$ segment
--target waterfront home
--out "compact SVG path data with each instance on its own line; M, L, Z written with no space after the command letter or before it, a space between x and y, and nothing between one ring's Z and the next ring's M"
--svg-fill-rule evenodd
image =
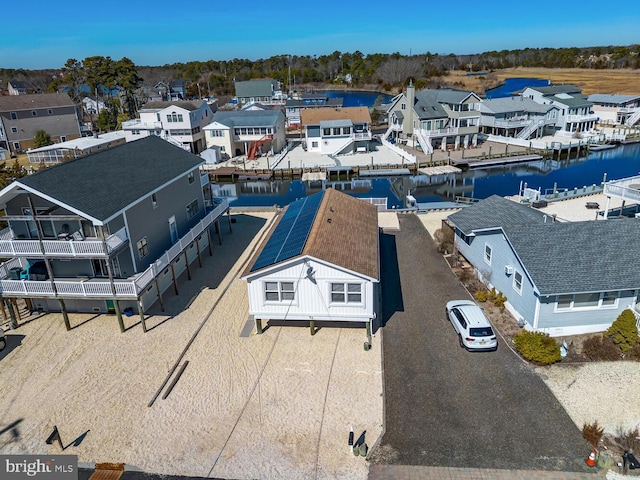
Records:
M640 262L636 256L623 254L629 250L629 241L640 236L640 222L628 220L561 222L533 208L494 195L448 216L446 222L455 230L455 248L474 268L478 276L490 287L494 287L507 297L506 307L519 323L529 330L546 332L552 336L561 336L605 331L624 309L636 307L640 285Z
M44 94L27 94L0 96L0 146L15 154L33 147L35 134L39 130L44 130L49 134L53 142L64 142L81 136L81 117L78 108L67 94L48 93Z
M236 97L238 105L242 106L246 104L255 102L267 104L274 103L283 104L286 98L280 90L280 82L273 79L254 79L247 81L235 81L235 87Z
M520 96L485 99L480 105L481 118L480 123L480 132L498 136L524 139L537 138L547 135L553 135L559 112L558 107L548 104L540 104L529 98Z
M285 111L287 126L291 128L299 128L301 121L301 110L307 108L341 108L343 105L343 98L339 97L333 98L329 98L326 94L320 93L302 93L302 95L298 98L287 99L285 105Z
M414 86L410 82L406 92L394 99L388 111L389 127L384 138L395 143L405 143L410 146L421 148L424 153L432 153L434 148L440 148L444 151L448 148L458 149L461 145L465 148L477 145L477 136L480 124L480 106L482 101L479 96L472 92L452 89L422 90L416 92Z
M214 114L213 121L208 125L204 127L207 148L218 148L223 156L233 157L243 155L254 157L261 153L279 153L286 146L286 132L284 115L281 110L242 110L238 111L219 111Z
M76 312L115 313L121 321L121 312L130 309L142 315L156 300L162 302L162 292L173 285L177 293L176 278L212 244L210 229L228 208L226 201L212 209L208 177L199 173L200 158L157 137L152 136L60 164L14 181L0 192L0 207L8 226L0 232L0 257L5 259L0 266L0 293L4 299L24 298L31 310L44 311Z
M9 82L8 80L8 91L9 95L26 95L28 92L26 83L18 81L14 81L10 80Z
M529 87L525 88L521 95L526 98L529 98L540 104L554 106L558 108L558 118L555 126L556 134L568 136L573 136L592 131L598 121L598 116L593 113L593 103L584 95L578 87L571 85L553 85L545 87Z
M632 126L637 124L640 120L640 95L602 94L593 94L588 97L589 101L593 103L593 112L598 115L600 124L606 124Z
M150 136L159 136L193 153L197 154L206 148L205 136L203 128L213 120L213 112L211 107L207 102L199 100L191 101L165 101L149 102L140 109L140 118L122 122L122 128L126 133L127 142Z
M335 155L359 152L368 152L372 136L370 128L371 118L367 107L346 107L342 108L314 108L301 110L301 126L304 130L304 146L308 152L315 152L326 155Z
M247 281L250 314L254 319L258 333L262 331L262 320L297 321L309 322L313 331L315 321L336 325L346 322L365 325L369 334L376 325L372 325L380 311L379 233L376 206L333 189L328 189L290 203L277 219L275 226L250 260L241 278Z

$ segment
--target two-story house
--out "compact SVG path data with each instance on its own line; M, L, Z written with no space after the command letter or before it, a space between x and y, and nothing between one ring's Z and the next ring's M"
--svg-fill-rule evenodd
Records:
M152 135L160 137L181 145L185 149L197 154L206 148L203 127L212 122L213 112L207 101L195 100L193 101L167 101L149 102L140 109L140 118L123 122L122 126L128 142Z
M212 208L208 177L199 173L200 158L154 136L63 163L16 180L0 191L0 207L8 226L0 232L0 257L5 259L0 266L0 293L5 299L24 298L33 311L61 311L69 329L67 312L116 313L123 329L121 313L137 311L144 326L144 312L158 300L162 306L162 293L173 286L177 294L177 277L207 249L212 249L211 226L215 223L220 232L219 218L229 208L226 201Z
M411 83L404 94L395 97L389 109L389 128L385 136L386 140L392 137L395 142L400 141L414 147L419 146L424 153L431 153L435 147L445 150L450 146L457 150L461 145L465 147L476 145L480 122L480 106L482 101L479 96L472 92L452 89L422 90L416 92L414 87Z
M598 116L593 113L593 103L584 95L578 87L571 85L553 85L545 87L529 87L525 88L521 95L526 98L529 98L540 104L548 105L552 105L558 108L558 120L556 123L556 134L565 135L572 135L593 130L598 120Z
M588 96L588 100L593 103L592 109L599 118L599 123L604 124L634 126L640 121L640 95L606 94L593 94Z
M372 138L370 127L371 118L367 107L346 107L344 108L320 108L302 109L301 114L301 125L304 130L305 148L310 152L315 152L326 155L333 155L369 151L369 143Z
M39 130L45 130L54 142L61 142L81 137L81 118L78 108L67 94L46 93L48 94L35 94L0 96L0 146L14 154L33 147L35 134Z
M27 86L24 82L16 81L9 81L8 84L8 89L9 95L25 95L28 93L27 90Z
M231 157L243 155L254 156L265 152L278 153L286 146L286 139L285 118L281 110L242 110L240 111L219 111L214 114L213 122L205 127L207 148L217 147L223 154Z
M250 103L256 102L265 104L274 103L283 104L286 97L282 93L280 89L280 82L274 79L256 79L247 81L235 81L235 89L237 101L240 106Z
M480 132L493 135L525 139L538 138L547 135L553 135L559 112L558 107L548 104L540 104L529 98L518 96L484 99L480 106L481 117L480 126Z
M301 110L307 108L341 108L343 105L343 98L339 97L333 98L329 98L326 94L320 93L304 93L298 98L287 99L285 105L285 111L287 126L291 128L299 128L301 121Z

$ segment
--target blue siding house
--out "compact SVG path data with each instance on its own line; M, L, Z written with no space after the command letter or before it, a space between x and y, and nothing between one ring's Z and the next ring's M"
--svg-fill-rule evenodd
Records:
M507 297L506 308L529 330L542 331L552 336L561 336L605 331L622 311L628 308L635 310L640 282L640 259L631 251L640 233L640 222L634 219L573 222L559 222L537 210L497 196L492 196L449 216L447 222L455 230L455 245L459 253L471 263L481 279Z

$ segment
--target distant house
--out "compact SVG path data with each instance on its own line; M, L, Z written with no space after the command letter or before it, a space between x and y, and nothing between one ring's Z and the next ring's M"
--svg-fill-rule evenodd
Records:
M280 90L280 82L273 79L255 79L247 81L235 81L235 87L236 97L239 105L241 106L247 103L251 103L255 102L268 104L273 102L280 103L284 103L285 98Z
M343 105L343 98L339 97L335 98L330 98L321 93L303 93L300 98L292 99L287 99L285 105L285 111L287 126L293 128L299 128L301 121L301 110L307 108L341 108Z
M9 95L25 95L29 92L27 92L27 87L26 83L18 81L9 81L8 84L8 89Z
M416 91L411 83L406 92L395 97L388 110L389 122L389 131L386 136L388 140L390 135L395 143L399 141L415 147L419 146L424 153L431 153L435 147L444 150L451 146L455 149L476 145L480 122L480 106L482 101L478 95L469 91L446 89Z
M540 104L531 99L520 96L514 96L491 99L484 99L480 105L481 118L480 125L480 133L525 139L537 138L547 135L553 135L559 115L558 107L548 104Z
M97 115L100 111L104 110L105 106L104 102L100 101L96 101L94 98L88 97L83 97L82 102L83 108L86 113L90 115Z
M315 152L327 155L331 155L369 151L369 143L372 138L370 127L371 118L367 107L347 107L343 108L310 108L301 110L301 125L304 130L306 149L310 152Z
M599 118L599 123L604 124L634 126L640 121L640 95L602 94L593 94L588 96L588 100L593 103L593 111Z
M126 136L124 131L118 131L83 137L38 148L28 150L27 154L30 164L37 164L44 163L48 165L60 163L64 161L84 156L104 150L126 143Z
M168 82L159 82L151 89L147 93L148 102L175 101L186 100L187 98L185 82L179 78Z
M119 318L126 308L137 312L144 322L144 312L158 300L162 306L162 292L176 285L177 277L207 249L211 253L212 229L229 206L225 201L212 210L208 177L199 174L200 158L155 137L149 137L54 166L16 180L0 191L0 207L9 226L0 232L0 257L5 259L0 266L0 293L4 299L24 298L32 310L70 312L114 312Z
M168 101L148 102L139 110L140 118L123 122L122 127L126 134L127 142L151 135L157 136L174 142L180 145L185 149L197 154L206 148L205 143L203 127L210 123L213 117L213 111L207 102L200 100L192 101Z
M281 110L243 110L239 111L219 111L214 114L213 122L204 127L207 148L218 147L222 153L232 157L242 155L248 155L254 148L263 153L269 152L278 153L283 150L286 144L286 134L284 116Z
M47 93L49 94L35 94L0 96L0 147L6 148L13 154L32 148L35 135L38 130L45 130L54 142L62 142L80 137L81 133L80 115L78 109L70 97L66 94Z
M262 320L300 321L313 323L317 321L338 326L344 322L366 325L369 333L380 310L379 236L376 206L332 189L328 189L290 203L279 217L276 224L250 261L242 276L247 283L249 302L249 313L255 320L257 331L261 334Z
M584 95L578 87L571 85L553 85L545 87L529 87L525 88L521 95L525 98L529 98L540 104L554 106L558 108L558 119L556 123L556 134L567 135L572 135L593 130L598 120L598 116L593 113L593 103Z
M535 209L497 196L492 196L448 216L447 223L455 230L455 248L474 268L479 277L507 297L506 307L525 328L559 336L605 331L624 309L636 307L640 285L640 261L632 254L620 254L628 250L629 240L640 236L640 222L629 220L614 220L571 222L559 222Z

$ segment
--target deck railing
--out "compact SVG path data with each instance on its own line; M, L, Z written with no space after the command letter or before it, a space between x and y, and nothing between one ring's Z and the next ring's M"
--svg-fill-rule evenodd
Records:
M85 258L106 257L104 250L102 240L75 240L71 238L63 240L42 240L42 246L44 249L44 256L49 256L59 258ZM6 228L0 234L0 256L12 257L19 256L25 256L42 257L43 253L39 240L15 239L11 228ZM123 227L115 233L106 238L107 250L107 254L112 252L128 241L127 230Z
M134 278L125 280L114 280L114 285L117 297L136 298L165 268L209 226L228 210L228 200L223 200L184 236L143 272L139 274ZM0 293L4 295L28 296L55 296L54 290L50 280L39 281L23 280L12 280L8 278L10 269L23 266L19 258L14 258L0 265ZM112 298L113 294L110 282L103 279L71 278L67 279L53 279L58 297L76 298L91 297L99 297ZM108 238L120 238L124 228ZM69 241L65 243L81 244L86 242L73 242ZM102 242L94 242L99 244L102 248ZM63 245L66 241L60 241Z

